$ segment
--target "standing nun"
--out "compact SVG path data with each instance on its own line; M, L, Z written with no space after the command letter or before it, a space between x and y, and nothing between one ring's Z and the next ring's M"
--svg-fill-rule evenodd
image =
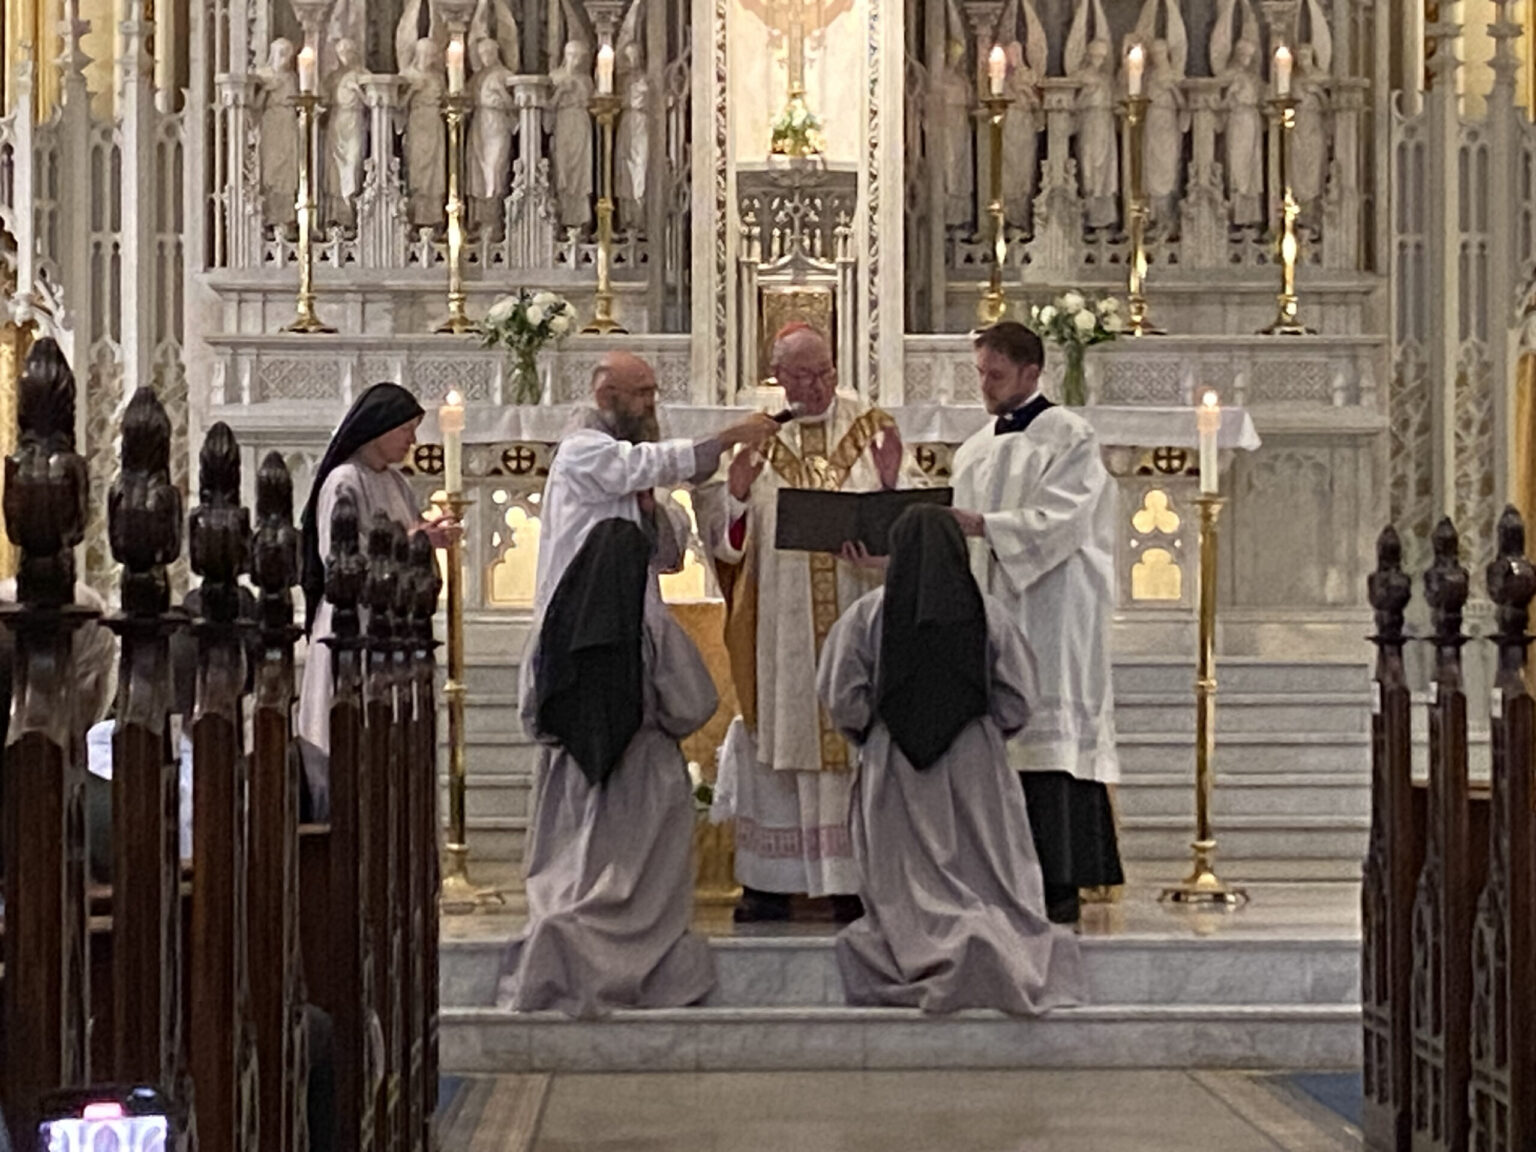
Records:
M886 584L858 600L829 633L819 667L818 692L833 722L861 748L850 823L865 915L839 933L836 957L850 1004L918 1007L934 1014L983 1007L1023 1016L1079 1002L1084 984L1076 938L1047 920L1042 880L1022 791L1007 761L1005 742L1027 721L1034 677L1022 635L1001 605L982 594L971 573L965 538L948 509L920 505L904 513L893 529Z
M701 727L716 711L717 692L699 652L665 607L650 569L651 545L643 530L631 520L612 518L596 524L561 577L544 614L538 638L523 667L521 706L524 726L542 745L528 855L528 923L509 945L499 996L501 1006L523 1011L554 1009L576 1017L597 1017L614 1008L682 1007L703 1000L715 983L713 960L707 942L691 932L693 797L679 741Z
M436 547L445 546L451 527L443 522L425 523L420 516L416 496L398 466L409 454L424 412L416 398L402 386L389 382L374 384L358 397L331 439L317 471L302 517L302 586L306 608L306 631L309 641L301 691L297 732L311 801L310 818L324 821L329 813L328 780L329 723L332 694L331 652L324 640L332 634L332 605L324 599L325 559L329 556L333 513L340 496L348 493L356 503L360 524L366 526L382 511L409 531L426 530Z

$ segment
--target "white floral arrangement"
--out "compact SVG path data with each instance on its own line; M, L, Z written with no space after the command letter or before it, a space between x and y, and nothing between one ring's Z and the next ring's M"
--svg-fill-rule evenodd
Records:
M1066 368L1063 376L1062 399L1066 405L1080 406L1086 402L1086 388L1082 356L1088 347L1114 340L1125 331L1125 321L1119 300L1112 296L1094 298L1083 292L1069 290L1049 304L1032 306L1026 325L1044 340L1062 347L1066 356Z
M793 96L773 124L770 150L772 154L796 157L818 156L823 154L826 146L822 123L799 96Z
M537 403L541 394L537 365L537 355L548 343L561 341L575 329L576 311L569 301L547 290L533 291L522 289L496 300L476 328L486 346L499 346L510 351L515 360L514 403Z
M1111 296L1093 299L1078 291L1067 291L1051 304L1032 306L1028 326L1044 339L1060 345L1076 344L1085 347L1113 340L1125 330L1125 322L1118 299Z

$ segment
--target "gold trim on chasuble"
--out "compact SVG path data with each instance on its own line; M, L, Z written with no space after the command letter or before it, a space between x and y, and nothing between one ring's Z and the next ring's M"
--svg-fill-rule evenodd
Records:
M827 451L827 423L798 424L802 454L797 456L778 436L769 445L767 454L769 463L789 487L836 491L842 487L854 465L881 431L895 426L894 419L878 408L860 415L829 455ZM840 614L836 557L827 553L808 553L815 660L819 664L825 640ZM837 771L849 769L847 742L818 702L819 733L822 770Z

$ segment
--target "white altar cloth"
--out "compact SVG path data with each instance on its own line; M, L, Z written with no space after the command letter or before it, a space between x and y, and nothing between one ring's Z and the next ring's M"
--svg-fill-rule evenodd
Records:
M1090 405L1079 410L1094 426L1103 447L1199 447L1194 407L1165 407ZM581 409L576 405L469 405L466 414L464 440L468 443L556 442ZM991 418L981 406L925 404L890 408L906 443L961 443ZM664 436L697 439L705 436L748 408L669 405L659 411ZM1235 407L1224 407L1217 446L1223 450L1254 451L1262 444L1248 411ZM429 409L418 436L423 443L440 443L436 409Z

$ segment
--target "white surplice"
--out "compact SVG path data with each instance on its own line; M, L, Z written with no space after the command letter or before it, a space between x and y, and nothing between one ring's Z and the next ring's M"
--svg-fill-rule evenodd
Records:
M984 514L985 540L972 540L973 571L983 590L1004 603L1019 624L1035 658L1040 688L1027 726L1010 747L1010 759L1018 770L1065 771L1080 779L1109 784L1118 780L1111 678L1110 632L1115 601L1115 548L1117 496L1090 423L1067 407L1051 406L1021 431L998 434L989 422L956 452L952 468L955 506Z
M684 439L635 444L615 438L600 422L594 409L577 428L561 438L545 487L540 512L541 527L535 591L534 618L538 622L563 574L581 548L592 528L602 521L615 518L642 523L637 495L654 489L681 485L695 474L699 463L693 442ZM682 541L687 542L686 512L658 493L656 506L673 532L658 532L658 553L653 569L670 571L680 558L675 538L679 517L683 522Z
M839 614L879 583L879 576L837 560L774 548L779 490L793 486L837 487L844 492L878 491L882 484L867 446L849 468L839 485L820 468L814 482L796 485L769 463L757 478L746 503L735 501L723 484L699 491L695 503L701 534L715 556L727 564L742 565L756 577L756 728L737 717L721 751L720 775L734 796L737 882L761 891L819 896L856 894L859 880L849 830L853 753L817 702L814 672L821 646L813 600L813 565L827 569L818 583L830 600L821 610L828 630ZM802 461L829 457L866 411L856 399L839 395L824 416L798 419L779 434L784 446ZM731 540L730 525L745 515L745 534L738 546Z

